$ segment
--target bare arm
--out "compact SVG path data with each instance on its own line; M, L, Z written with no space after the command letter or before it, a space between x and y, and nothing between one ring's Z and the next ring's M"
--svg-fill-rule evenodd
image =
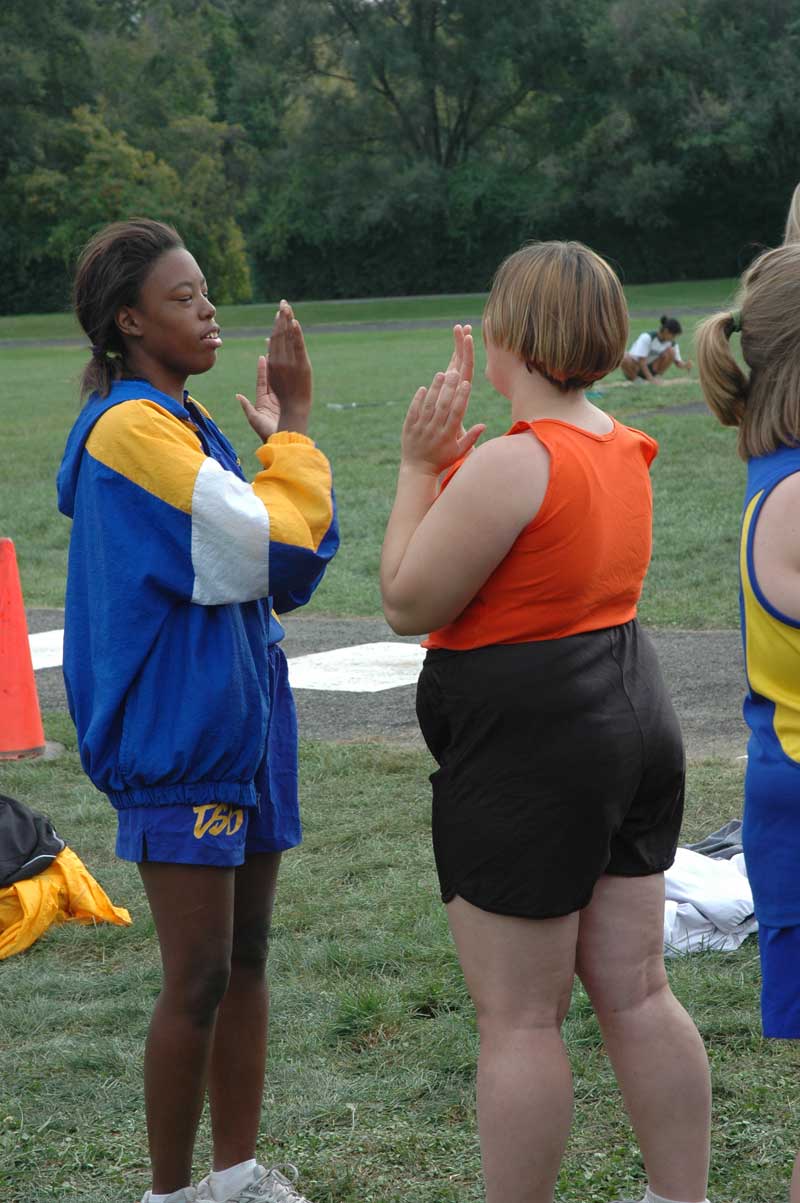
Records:
M420 634L436 628L457 617L505 555L524 526L536 515L547 484L548 455L532 434L492 440L471 455L438 498L438 475L474 445L483 428L477 425L464 433L462 423L468 400L472 366L470 338L461 366L435 378L430 389L417 391L403 429L402 456L395 502L386 532L381 563L381 586L386 619L399 634Z
M794 621L800 622L800 473L794 473L777 484L763 504L755 531L753 549L756 578L761 589L768 601L782 613Z

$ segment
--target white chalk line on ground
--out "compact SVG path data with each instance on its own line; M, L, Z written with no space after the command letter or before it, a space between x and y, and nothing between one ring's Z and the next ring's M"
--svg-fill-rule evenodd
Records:
M363 644L289 658L289 678L292 689L346 692L370 693L415 684L426 652L418 645L385 641ZM60 667L63 659L63 630L52 630L30 635L29 640L34 670Z

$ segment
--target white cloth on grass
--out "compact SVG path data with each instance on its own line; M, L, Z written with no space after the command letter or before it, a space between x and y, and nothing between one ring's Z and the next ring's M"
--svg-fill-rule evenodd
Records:
M718 860L684 848L678 848L674 864L665 874L666 898L664 924L664 951L667 956L681 955L702 950L733 951L739 947L746 937L757 930L752 894L742 853L727 860Z

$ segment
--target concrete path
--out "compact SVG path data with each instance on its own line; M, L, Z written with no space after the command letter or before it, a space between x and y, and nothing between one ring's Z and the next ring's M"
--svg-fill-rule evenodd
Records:
M745 755L747 732L741 716L744 677L739 632L730 631L703 631L658 630L651 631L684 732L688 757L693 760L715 757L731 759ZM414 711L414 684L366 692L337 689L295 689L301 732L304 737L336 741L382 740L421 744ZM416 644L419 640L395 636L381 618L338 619L310 616L286 617L287 636L283 646L290 660L314 653L375 643ZM66 703L61 668L47 668L35 673L42 710L66 710ZM30 633L63 628L63 610L31 609L27 613Z

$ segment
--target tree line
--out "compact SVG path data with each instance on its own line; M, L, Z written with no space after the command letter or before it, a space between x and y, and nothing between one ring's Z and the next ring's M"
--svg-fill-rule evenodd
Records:
M800 173L800 2L793 0L591 0L269 0L4 0L0 22L0 206L0 312L46 311L67 304L71 266L82 243L100 224L129 215L154 216L175 224L203 267L219 302L284 296L325 297L483 290L501 256L528 238L580 238L615 261L628 282L736 274L761 245L779 242L788 201Z

